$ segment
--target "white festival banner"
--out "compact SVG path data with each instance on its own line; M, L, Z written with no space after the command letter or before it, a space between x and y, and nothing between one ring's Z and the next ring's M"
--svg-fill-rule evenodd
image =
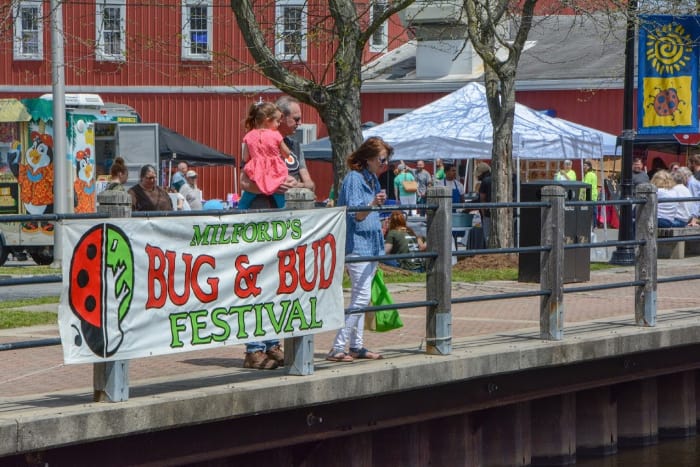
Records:
M345 244L345 209L331 208L229 215L95 220L68 220L63 223L63 291L59 307L59 325L65 364L113 361L318 333L337 329L345 325L342 284Z

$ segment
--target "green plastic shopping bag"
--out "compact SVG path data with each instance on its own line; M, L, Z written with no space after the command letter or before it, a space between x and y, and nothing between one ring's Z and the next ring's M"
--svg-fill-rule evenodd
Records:
M365 321L367 329L378 332L384 332L404 327L399 315L398 310L394 309L392 310L383 310L372 313L368 313ZM373 306L389 305L394 303L394 302L384 282L382 270L378 268L372 281L371 296L371 302Z

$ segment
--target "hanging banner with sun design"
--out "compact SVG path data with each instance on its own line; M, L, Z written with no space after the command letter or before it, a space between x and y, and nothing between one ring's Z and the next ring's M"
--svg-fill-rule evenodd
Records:
M666 134L682 132L698 133L698 47L694 45L700 37L700 24L697 16L646 15L640 16L638 66L638 134Z

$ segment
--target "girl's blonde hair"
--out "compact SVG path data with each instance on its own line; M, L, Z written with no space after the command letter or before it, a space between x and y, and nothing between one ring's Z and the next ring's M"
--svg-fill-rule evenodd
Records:
M277 113L281 113L279 109L272 102L257 102L250 106L247 118L245 120L245 127L246 131L249 131L260 126L266 120L274 118Z
M653 176L650 182L658 188L663 188L668 189L673 188L676 184L671 173L666 170L658 170Z

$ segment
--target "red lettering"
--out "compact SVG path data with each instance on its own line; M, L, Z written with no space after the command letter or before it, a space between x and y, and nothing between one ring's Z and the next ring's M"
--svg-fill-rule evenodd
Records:
M313 251L313 274L311 278L307 278L307 245L301 245L294 249L282 250L278 252L278 263L279 285L276 294L290 294L295 292L298 287L307 292L312 291L317 287L321 289L327 289L331 286L336 264L336 241L332 234L326 236L310 244Z
M319 281L318 288L321 289L328 289L331 285L334 274L336 263L336 242L334 237L332 234L328 234L327 236L315 242L313 246L317 260L320 265ZM330 264L330 268L328 274L324 274L326 269L326 264ZM326 261L326 254L329 250L330 254L330 261Z
M261 288L257 286L257 280L258 276L263 269L263 265L253 265L246 267L248 264L248 255L241 255L235 259L235 267L237 272L234 284L234 293L241 298L246 298L250 296L256 296L263 292Z
M199 301L203 303L208 303L214 301L218 296L218 290L219 278L214 277L210 277L205 280L210 287L210 293L205 293L200 286L198 279L201 267L204 265L210 266L213 270L215 267L215 258L208 255L201 255L196 258L192 271L192 275L195 279L192 283L192 290Z
M288 294L292 293L296 290L298 281L297 272L295 268L296 262L296 255L294 249L287 250L282 250L278 252L278 262L279 284L277 291L277 294ZM290 276L290 284L287 283L287 276Z
M160 249L146 244L146 252L149 258L148 273L148 298L146 304L146 308L161 308L165 303L165 298L167 293L167 289L165 277L165 257ZM159 295L156 296L155 283L159 284Z
M168 264L168 294L171 301L174 305L181 306L188 302L190 294L192 255L184 253L182 256L185 263L184 278L184 288L182 294L179 295L175 290L175 283L174 285L176 274L175 274L176 252L168 250L165 254Z
M298 262L299 266L299 273L298 275L300 284L302 289L308 292L313 290L318 272L318 265L317 263L318 255L314 255L314 270L313 277L311 281L307 281L306 274L306 253L307 245L302 245L297 248L297 253L299 260Z
M148 297L146 303L146 308L161 308L165 305L166 297L176 306L183 306L190 300L191 291L200 302L207 303L213 301L218 297L218 287L219 279L215 277L208 277L205 281L209 286L209 292L204 291L199 282L199 276L203 266L210 266L212 270L216 268L215 258L208 255L195 256L186 252L181 255L182 263L181 268L177 263L177 252L169 250L165 252L159 248L147 245L146 250L149 259L148 272ZM175 289L176 279L181 273L183 288L179 294Z

